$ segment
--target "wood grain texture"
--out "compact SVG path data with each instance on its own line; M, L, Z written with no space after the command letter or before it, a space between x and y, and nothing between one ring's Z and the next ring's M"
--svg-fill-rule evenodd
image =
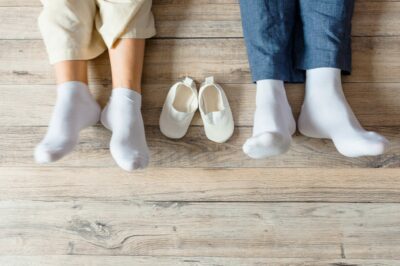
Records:
M37 266L35 265L46 266L55 265L59 263L65 266L86 265L94 265L111 266L118 265L165 266L175 265L176 266L229 266L233 265L242 266L302 266L306 265L319 266L331 265L374 266L395 266L400 265L400 262L396 260L379 260L373 259L369 260L351 259L324 260L308 259L278 259L256 258L246 258L196 257L159 257L119 256L33 256L6 256L0 258L0 264L7 266L12 266L16 265L23 266Z
M153 4L156 5L161 5L182 4L180 5L187 4L199 3L204 4L237 4L239 0L153 0ZM9 7L26 7L41 6L41 5L40 1L22 0L0 0L0 6ZM357 4L361 3L378 2L382 3L389 2L399 2L400 0L355 0Z
M157 38L232 38L243 37L241 25L239 5L234 1L154 1L153 11L156 18ZM400 36L400 2L387 1L376 2L358 1L356 5L353 26L353 36ZM36 22L41 10L40 6L31 6L34 2L39 5L39 1L31 1L30 6L22 6L17 6L14 0L14 7L4 7L4 2L0 2L0 36L4 39L42 39Z
M205 203L114 201L82 199L59 201L45 200L33 201L29 200L7 201L0 201L0 228L0 255L98 255L167 256L184 256L239 257L296 258L353 259L357 258L372 259L400 259L400 204L386 204L304 203L212 203ZM19 249L14 249L17 244Z
M0 257L0 264L6 266L47 266L60 265L67 266L86 265L95 266L99 265L106 266L124 265L157 266L222 266L230 266L234 265L239 266L302 266L306 265L313 266L324 266L328 265L337 266L344 266L348 265L355 266L395 266L400 265L398 260L361 259L337 259L325 260L293 258L294 259L246 258L206 257L176 257L170 256L166 257L154 256L107 256L61 255L57 256L6 256Z
M347 158L339 154L334 147L331 141L318 139L311 139L299 135L295 136L290 151L284 155L263 160L253 160L244 155L242 145L251 134L251 127L238 127L230 140L224 144L218 144L207 140L202 127L192 127L184 138L180 140L171 140L161 135L159 127L146 127L146 133L151 155L151 167L157 167L174 168L178 167L187 168L201 168L205 167L216 168L229 168L274 167L285 168L289 167L312 168L377 168L400 167L400 131L398 127L370 127L369 129L382 133L392 142L386 154L374 157ZM111 133L101 126L86 129L82 132L80 142L76 147L75 151L59 162L52 164L52 167L116 167L110 155L108 148ZM8 128L0 128L0 135L8 141L0 142L0 150L4 152L0 156L0 166L27 167L25 166L40 167L34 163L32 155L34 147L44 135L46 127L10 127Z
M246 51L242 39L165 39L163 40L149 40L145 60L144 82L147 84L174 83L179 79L187 75L191 76L199 82L209 75L214 75L219 83L251 83ZM354 61L353 66L354 70L351 76L345 77L345 82L400 82L400 37L354 37L353 52ZM0 85L11 84L25 85L30 84L54 84L54 78L51 67L48 63L46 52L41 40L0 40L0 57L3 61L0 65ZM104 54L91 63L90 71L90 82L100 84L110 84L111 80L108 56Z
M115 201L113 200L126 201L132 200L139 201L206 202L211 203L220 201L227 202L336 202L349 203L354 202L373 203L400 203L400 172L396 169L331 169L277 168L263 169L259 168L245 169L241 168L221 169L207 169L155 168L135 173L128 173L116 168L107 168L103 169L89 168L43 167L39 168L2 168L0 171L1 184L0 189L0 200L12 200L17 201L27 199L38 201L45 201L50 200L57 201L73 200L85 198L94 200Z

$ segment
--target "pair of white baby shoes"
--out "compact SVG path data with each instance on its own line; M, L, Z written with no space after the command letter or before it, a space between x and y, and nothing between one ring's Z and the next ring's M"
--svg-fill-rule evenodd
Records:
M234 129L234 123L232 113L225 93L220 85L216 84L213 77L208 77L201 86L198 93L195 82L191 78L187 77L185 79L173 85L170 90L166 98L160 118L159 124L161 132L167 137L174 139L179 139L185 136L196 111L199 109L207 138L214 142L221 143L225 142L232 136Z

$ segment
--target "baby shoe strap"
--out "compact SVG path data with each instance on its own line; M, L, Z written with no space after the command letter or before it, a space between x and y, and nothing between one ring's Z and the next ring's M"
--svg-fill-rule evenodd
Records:
M192 79L188 77L186 77L183 81L184 84L189 87L193 87L192 86L194 82L193 79Z
M210 76L209 78L208 76L205 80L205 84L207 85L211 85L215 83L215 79L214 76Z

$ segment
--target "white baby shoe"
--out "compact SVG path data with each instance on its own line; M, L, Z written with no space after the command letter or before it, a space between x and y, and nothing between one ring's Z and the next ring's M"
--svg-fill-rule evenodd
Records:
M226 142L232 135L234 131L234 123L232 113L225 93L220 85L216 84L213 77L208 77L202 85L199 92L199 107L201 115L204 125L205 132L208 139L215 142L220 143Z
M182 81L178 82L172 86L166 98L160 118L159 124L161 132L167 137L174 139L181 139L187 132L195 113L198 108L198 95L195 82L191 78L187 77Z

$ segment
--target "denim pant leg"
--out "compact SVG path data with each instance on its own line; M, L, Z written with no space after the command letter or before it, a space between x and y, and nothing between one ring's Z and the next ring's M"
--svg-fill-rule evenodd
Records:
M346 74L350 74L351 68L351 23L354 7L354 0L299 0L300 24L296 40L296 67L304 70L323 67L329 67L341 69Z
M303 81L303 72L294 70L293 50L295 33L294 35L297 7L297 0L240 0L243 29L244 33L252 76L254 81L266 79L271 79L289 81Z

